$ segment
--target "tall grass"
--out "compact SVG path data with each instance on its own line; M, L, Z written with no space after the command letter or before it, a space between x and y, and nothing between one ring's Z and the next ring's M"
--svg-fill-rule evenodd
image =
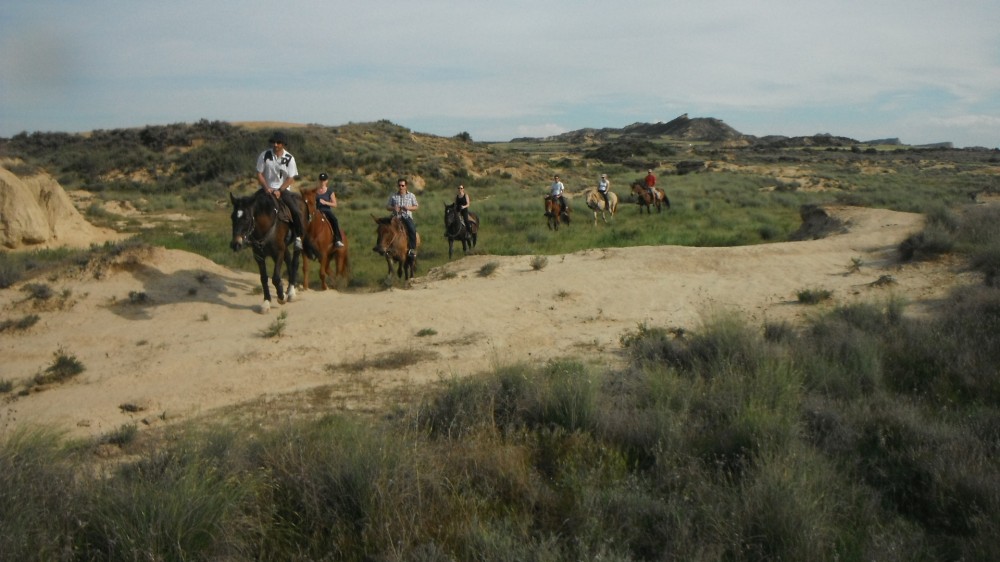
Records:
M92 444L64 442L58 435L20 432L6 436L0 448L0 519L5 523L0 546L15 559L217 559L240 560L334 559L631 560L661 559L802 560L989 560L1000 546L1000 397L996 384L1000 350L990 339L999 309L995 288L956 292L936 316L907 317L899 301L836 307L796 328L757 327L732 313L712 312L700 325L681 331L641 325L621 338L628 364L608 372L568 360L500 366L492 372L456 378L389 418L365 420L334 416L272 424L212 425L170 429L162 440L149 431L127 445L130 456L96 474Z

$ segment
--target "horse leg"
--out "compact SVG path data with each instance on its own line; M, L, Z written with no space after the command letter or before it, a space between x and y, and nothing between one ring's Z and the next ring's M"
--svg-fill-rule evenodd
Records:
M280 256L273 261L275 262L271 280L275 288L277 296L277 300L279 304L285 304L285 296L281 276L281 271L284 261Z
M266 313L270 308L271 296L266 267L266 262L263 256L259 256L255 253L254 258L258 265L263 295L263 302L261 308L261 313Z
M450 237L448 237L449 261L451 258L452 260L453 252L453 247L454 239Z
M303 279L303 290L309 290L309 275L308 273L310 260L306 257L303 257L302 261Z
M327 278L329 277L329 268L330 256L328 252L323 252L321 258L319 270L320 276L320 282L322 290L328 290Z
M296 287L298 264L298 260L302 257L299 251L295 251L289 256L286 252L286 264L288 275L287 302L292 302L296 295Z
M335 288L341 288L346 287L349 280L349 256L346 245L338 250L336 254L335 267L336 265L335 284L334 282Z

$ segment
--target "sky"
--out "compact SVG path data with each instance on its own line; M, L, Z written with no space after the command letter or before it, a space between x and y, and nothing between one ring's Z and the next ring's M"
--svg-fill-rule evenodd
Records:
M863 141L895 137L909 145L951 142L957 147L1000 147L1000 3L996 0L768 0L460 0L311 0L259 1L35 0L5 3L0 15L0 138L34 131L71 132L210 121L273 121L334 126L385 119L418 132L449 137L467 131L475 141L505 141L519 137L542 137L583 128L619 128L635 123L666 122L682 114L719 119L744 134L797 136L827 133Z

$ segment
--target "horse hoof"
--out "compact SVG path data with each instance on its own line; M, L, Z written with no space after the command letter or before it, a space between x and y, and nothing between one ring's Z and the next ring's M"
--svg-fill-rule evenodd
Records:
M260 313L264 314L268 313L270 309L270 301L263 301L263 302L260 308Z
M287 302L292 302L294 298L295 298L297 294L295 289L294 287L290 287L287 292L286 299Z

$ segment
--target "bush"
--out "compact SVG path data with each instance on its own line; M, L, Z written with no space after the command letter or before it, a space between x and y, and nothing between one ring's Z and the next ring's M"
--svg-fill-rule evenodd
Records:
M953 250L955 243L953 234L941 226L929 225L919 233L910 236L900 244L898 250L903 261L924 260L932 259L938 256L949 253Z

